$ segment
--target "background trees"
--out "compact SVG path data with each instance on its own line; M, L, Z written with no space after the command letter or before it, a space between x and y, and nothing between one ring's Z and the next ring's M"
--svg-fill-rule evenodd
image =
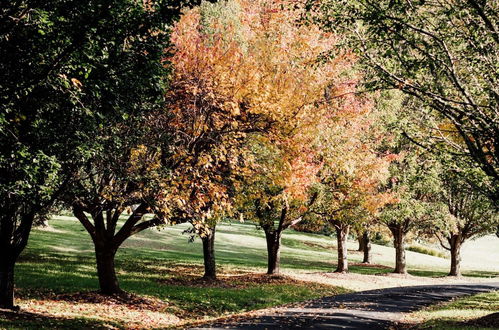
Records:
M400 158L394 161L390 167L390 176L387 187L394 195L395 200L384 207L380 215L381 222L385 224L393 236L393 242L396 252L395 273L406 274L405 239L407 234L413 229L431 224L446 216L442 206L437 197L441 188L439 184L438 177L442 169L437 160L427 157L415 146L409 144L403 138L399 146Z
M348 272L348 266L346 241L350 230L353 225L361 227L363 222L376 213L378 209L388 201L388 195L379 192L378 188L388 176L388 166L393 157L390 153L379 153L375 150L383 140L383 133L376 128L376 121L380 119L379 113L368 100L364 100L352 94L346 101L345 113L336 117L332 123L327 123L320 128L322 133L319 137L321 148L321 156L325 164L319 174L319 198L313 209L313 213L329 223L336 231L338 251L338 259L337 272Z

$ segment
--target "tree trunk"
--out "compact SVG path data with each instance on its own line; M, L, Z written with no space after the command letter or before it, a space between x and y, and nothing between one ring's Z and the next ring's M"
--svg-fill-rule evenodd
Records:
M0 308L18 310L19 308L14 305L14 272L15 264L20 254L26 246L28 241L34 218L34 212L26 213L16 218L15 214L5 211L0 218Z
M115 270L115 260L116 249L106 246L96 246L96 254L97 270L100 288L100 292L104 294L118 294L122 292L119 285Z
M369 264L372 262L371 257L371 242L370 238L369 231L365 230L362 236L363 244L363 250L364 254L363 263Z
M451 251L451 266L449 276L461 276L460 261L461 263L461 237L458 235L452 235L451 239L449 240Z
M357 235L358 245L358 251L360 252L364 251L365 245L364 247L364 242L363 235L361 234L359 235Z
M280 253L281 239L282 233L277 230L265 230L266 240L267 244L268 258L268 267L267 274L272 275L278 275L280 272Z
M214 247L215 237L215 227L212 227L209 232L206 236L202 237L203 248L204 264L205 272L203 278L207 280L216 280L216 270L215 251Z
M402 225L398 224L390 227L392 233L394 238L394 245L396 253L396 263L394 273L403 274L407 274L406 264L405 245L405 234Z
M16 309L14 302L14 267L15 263L10 256L6 254L1 256L0 263L0 308L9 309Z
M349 228L350 226L340 225L335 226L337 237L338 259L337 267L335 272L344 273L348 272L347 248L347 239Z

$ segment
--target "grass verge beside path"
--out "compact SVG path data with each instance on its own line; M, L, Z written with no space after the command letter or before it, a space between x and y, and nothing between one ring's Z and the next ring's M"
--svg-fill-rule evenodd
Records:
M415 312L409 315L405 320L411 324L415 324L414 329L499 329L499 316L495 315L495 317L487 316L495 313L499 313L499 291L492 292L484 293L455 299L453 301L431 306L421 311Z

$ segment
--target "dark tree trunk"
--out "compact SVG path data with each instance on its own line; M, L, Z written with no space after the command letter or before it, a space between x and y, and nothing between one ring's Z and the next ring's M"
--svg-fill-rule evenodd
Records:
M360 252L364 251L364 239L362 234L361 234L357 236L358 244L358 251Z
M15 309L14 300L14 269L15 261L7 255L2 255L0 262L0 308L9 309Z
M34 212L25 214L18 218L6 211L0 218L0 308L17 310L19 308L15 306L14 293L14 272L15 264L20 254L26 246L28 241L34 218Z
M96 246L96 254L97 270L100 288L100 292L104 294L118 294L122 292L119 285L115 270L115 259L116 249L108 246Z
M216 270L215 251L214 247L215 237L215 232L216 228L210 228L210 232L206 236L202 237L203 248L204 264L205 272L203 278L207 280L216 280Z
M133 211L133 212L123 224L119 230L117 230L117 223L125 208L124 206L116 208L110 208L102 210L101 205L95 205L90 203L90 206L76 201L73 205L73 213L90 235L93 241L96 255L97 271L99 282L101 292L105 294L117 294L122 293L118 281L115 270L115 255L118 249L125 240L134 235L144 230L158 225L163 223L161 219L156 217L146 221L141 221L148 210L147 204L143 203L139 204ZM89 218L85 212L91 213L92 222Z
M394 244L396 255L396 262L395 266L394 273L403 274L407 274L406 264L405 243L405 237L406 233L405 232L402 224L396 224L389 227L393 235L394 239Z
M347 246L347 238L349 230L349 226L346 226L341 224L335 226L337 237L338 259L337 267L335 272L344 273L348 272Z
M265 230L266 240L267 244L268 258L268 265L267 274L272 275L278 275L280 272L280 252L282 231L274 230Z
M372 262L371 257L371 242L370 238L369 231L365 230L362 236L363 246L363 251L364 255L363 259L363 263L369 264Z
M452 235L450 239L449 239L451 255L451 266L449 276L461 276L460 261L461 263L461 247L462 243L460 235Z

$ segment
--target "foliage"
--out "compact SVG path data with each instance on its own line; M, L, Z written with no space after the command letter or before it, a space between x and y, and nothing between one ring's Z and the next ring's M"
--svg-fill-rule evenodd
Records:
M425 228L426 232L435 235L438 239L441 245L447 250L451 250L455 244L454 240L458 240L457 246L460 246L464 241L480 235L493 233L496 229L499 222L499 215L495 209L492 201L475 190L473 185L463 178L462 172L471 171L465 165L455 166L459 162L455 161L448 165L448 160L444 158L442 161L445 167L445 171L440 174L439 178L442 188L440 196L440 200L447 208L448 216L433 224Z
M402 225L405 233L418 226L422 227L426 224L430 224L434 221L442 220L446 218L446 212L443 204L439 203L438 194L442 188L439 181L439 175L442 170L441 165L438 161L430 157L417 147L410 144L405 139L401 139L399 146L400 157L391 164L390 171L390 179L386 187L394 194L395 198L394 202L387 205L381 212L379 217L380 221L389 225L394 224Z
M319 175L319 182L320 198L312 212L335 226L334 222L338 222L348 226L353 225L361 226L362 222L376 215L381 207L392 200L391 194L380 190L379 187L384 183L388 176L388 166L396 157L393 153L381 151L380 147L388 137L378 127L381 113L370 101L357 98L351 98L349 115L339 119L338 123L320 128L324 133L321 137L321 156L324 160L324 166Z
M83 196L88 200L100 195L103 186L99 181L98 187L87 187L97 177L111 183L111 174L98 172L109 164L128 156L131 149L123 135L123 127L135 123L139 114L156 107L162 100L163 89L168 70L161 62L168 39L168 26L178 13L180 3L173 4L167 1L142 4L132 0L99 0L88 2L59 0L50 2L36 1L11 1L2 3L0 14L0 97L2 108L0 115L0 166L2 173L0 188L2 213L0 221L0 243L4 252L0 260L2 269L11 266L26 244L34 218L68 193L68 200ZM1 278L2 294L8 291L4 286L7 281ZM5 270L1 274L12 273Z
M281 202L293 196L305 199L304 195L314 170L313 150L305 146L314 139L312 129L336 100L335 96L342 93L341 75L351 58L346 53L331 61L319 61L321 54L334 45L334 36L322 33L316 27L296 25L302 11L288 6L286 1L270 2L234 1L215 4L203 3L201 7L187 12L172 33L174 77L168 97L173 119L167 118L177 132L172 152L176 167L168 186L170 190L169 196L177 200L174 212L180 212L182 217L193 218L202 223L211 217L217 219L231 214L233 189L237 190L246 179L274 182L278 192L284 186L283 195L273 196ZM326 89L331 100L324 99ZM262 205L270 201L262 200Z
M498 55L496 51L499 42L497 21L498 3L494 1L387 1L360 1L332 1L320 2L318 18L325 25L333 30L350 31L351 41L348 47L357 49L359 55L370 70L369 88L395 88L412 97L410 111L420 111L422 131L413 137L428 148L441 147L446 151L459 155L487 175L482 177L481 186L496 202L498 197L498 158L497 69Z

